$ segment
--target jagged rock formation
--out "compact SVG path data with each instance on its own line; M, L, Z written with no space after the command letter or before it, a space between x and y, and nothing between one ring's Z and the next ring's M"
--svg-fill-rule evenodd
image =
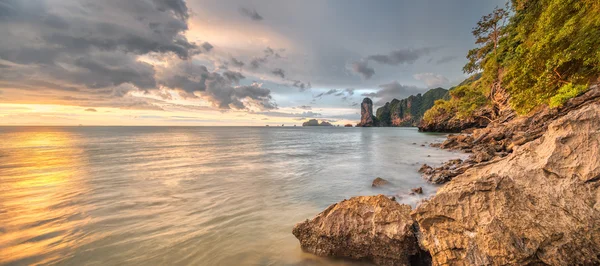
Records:
M364 98L361 104L361 121L355 126L360 127L369 127L378 126L377 120L376 118L373 114L373 103L371 99L369 98Z
M332 124L326 121L321 121L321 123L317 122L319 121L315 119L311 119L308 121L303 123L302 126L332 126Z
M382 195L377 196L369 196L355 197L332 205L314 218L298 224L293 228L293 234L298 238L303 249L311 253L322 256L342 257L360 260L370 260L379 265L408 265L413 261L423 260L428 256L420 251L415 233L415 224L410 216L411 206L400 204Z
M506 264L517 265L535 264L558 265L600 265L600 161L600 104L596 103L571 112L550 124L547 131L539 138L516 149L513 154L493 162L475 166L458 176L437 192L436 196L416 209L412 214L422 230L422 244L432 255L434 265L502 265Z
M418 126L425 112L433 106L436 100L446 98L449 91L440 87L435 89L432 89L423 94L412 95L405 99L400 100L394 99L390 102L387 102L384 106L377 109L376 113L377 121L379 122L378 126L387 127L414 127Z

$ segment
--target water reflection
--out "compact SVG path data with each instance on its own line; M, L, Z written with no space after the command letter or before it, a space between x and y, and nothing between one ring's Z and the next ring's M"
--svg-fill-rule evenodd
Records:
M123 265L355 265L351 262L319 258L302 252L291 231L294 224L313 216L332 203L354 196L408 191L415 186L424 186L426 192L434 191L419 176L417 162L434 164L456 155L412 144L430 141L436 137L418 134L415 130L342 128L168 128L142 127L0 128L0 248L0 264ZM370 183L376 175L387 179L396 184L388 189L372 189Z
M38 263L42 264L54 262L68 255L71 249L82 240L82 231L75 230L87 221L82 206L75 203L77 197L87 192L85 181L77 177L86 174L81 162L81 151L74 148L78 136L67 132L56 131L4 136L2 147L4 156L0 157L0 163L3 167L0 176L2 186L0 190L0 233L0 248L2 254L0 264L13 263L21 264Z

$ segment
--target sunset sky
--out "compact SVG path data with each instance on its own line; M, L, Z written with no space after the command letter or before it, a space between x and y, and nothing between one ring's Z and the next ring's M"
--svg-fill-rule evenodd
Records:
M447 88L465 79L462 70L466 53L475 44L470 32L479 18L505 2L498 0L483 1L475 0L306 1L138 0L0 0L0 125L257 125L298 125L310 118L329 121L335 124L356 123L359 119L359 104L365 96L371 97L377 106L394 98L403 98L437 86Z

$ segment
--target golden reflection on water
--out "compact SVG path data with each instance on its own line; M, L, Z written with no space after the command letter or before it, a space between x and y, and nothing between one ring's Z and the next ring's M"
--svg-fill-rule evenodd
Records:
M27 134L9 135L0 146L0 152L5 153L0 159L0 167L4 168L0 176L0 198L4 199L0 204L0 249L3 253L0 257L0 264L15 263L29 264L33 263L40 264L55 262L63 257L77 239L74 229L85 220L78 205L70 203L74 196L85 191L84 187L85 183L73 180L84 169L81 165L81 151L75 148L74 144L77 140L77 136L67 132L31 132ZM10 165L17 161L21 165Z

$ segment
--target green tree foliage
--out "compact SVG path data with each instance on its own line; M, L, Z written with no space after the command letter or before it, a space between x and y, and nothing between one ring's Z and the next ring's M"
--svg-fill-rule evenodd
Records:
M549 100L557 94L565 94L558 91L564 86L570 84L574 87L584 86L597 79L600 72L600 1L596 0L513 0L512 4L514 12L508 30L509 34L504 41L506 45L503 52L506 56L502 63L505 73L503 83L512 97L511 104L516 111L523 114L528 112L540 104L549 104Z
M427 122L435 121L436 118L446 116L451 116L458 119L462 119L472 115L475 110L489 104L489 101L485 94L479 88L480 79L481 75L474 75L462 82L459 86L451 88L449 91L449 99L443 99L435 101L435 103L433 107L425 112L423 119Z
M476 43L479 47L470 50L467 55L469 61L462 70L466 73L473 73L482 69L481 65L484 64L490 53L497 54L498 47L500 40L504 33L505 24L508 14L507 10L496 7L493 12L482 17L475 28L474 27L472 33L476 38Z
M491 104L488 98L492 96L494 85L501 84L510 96L510 105L518 114L526 114L538 106L543 105L558 107L571 98L583 93L590 83L600 81L600 0L511 0L506 9L497 9L482 18L472 32L476 39L477 48L470 50L467 56L469 60L463 69L467 73L478 73L481 77L475 82L461 85L451 91L452 99L445 101L437 101L434 107L425 114L425 120L432 121L438 115L445 115L459 118L470 115L479 107ZM504 19L511 15L508 24L504 25Z

